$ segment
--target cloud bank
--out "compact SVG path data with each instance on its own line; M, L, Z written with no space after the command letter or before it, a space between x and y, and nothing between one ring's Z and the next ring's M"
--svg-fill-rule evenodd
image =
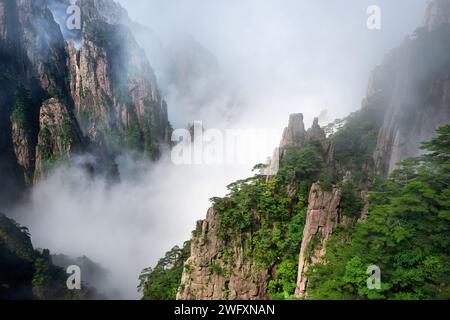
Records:
M170 119L175 128L181 128L195 120L202 120L206 128L254 128L279 130L285 126L290 113L304 112L307 127L324 109L330 121L358 109L365 92L369 73L388 50L396 46L419 25L427 1L417 0L377 1L345 0L284 1L230 0L119 0L133 19L154 31L150 37L139 37L140 44L146 49L169 105ZM72 166L59 168L47 179L39 184L32 193L30 202L17 208L14 214L22 224L29 226L35 246L51 249L52 253L64 253L75 257L86 255L111 271L112 288L118 289L123 298L139 298L136 290L138 275L143 268L154 265L169 248L188 239L197 219L203 218L209 205L209 197L224 195L226 184L249 175L251 166L174 166L167 155L156 164L127 155L118 158L121 182L112 185L104 179L89 177L81 168L82 157ZM370 31L366 28L367 6L378 3L382 10L382 30ZM270 154L275 144L266 150ZM162 59L166 52L171 54Z

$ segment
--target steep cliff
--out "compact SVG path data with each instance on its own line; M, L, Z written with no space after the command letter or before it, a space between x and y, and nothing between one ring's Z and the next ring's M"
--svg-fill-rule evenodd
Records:
M440 137L425 145L432 153L419 161L409 160L401 164L399 170L386 178L402 160L425 152L420 143L435 137L437 128L450 122L449 86L450 56L449 0L431 1L425 20L426 25L418 30L397 49L393 50L371 74L366 95L360 110L337 122L341 125L327 137L316 121L306 132L301 114L291 115L279 147L280 163L279 172L267 178L258 176L229 185L230 194L223 198L215 198L206 220L199 222L192 238L191 253L180 281L178 299L230 299L285 298L378 299L385 297L422 299L448 296L449 279L445 274L449 259L448 247L439 243L447 242L445 234L448 230L448 162L448 126L439 130ZM386 284L377 290L367 288L367 268L374 264L383 267ZM413 247L425 229L436 230L437 238L420 242L418 251Z
M252 178L237 182L229 187L230 193L226 198L212 198L213 206L209 211L206 220L198 222L191 241L191 256L186 262L177 299L222 299L243 300L264 299L294 294L297 268L302 232L307 213L309 188L312 183L320 180L326 185L330 184L328 172L325 168L330 158L331 146L317 120L309 130L305 130L302 114L295 114L290 117L288 126L285 130L280 145L280 171L268 179L264 176L257 175ZM284 273L288 266L291 271L288 275Z
M152 68L143 51L137 44L128 27L132 23L124 9L114 1L108 0L83 1L80 5L83 24L81 30L66 30L66 10L71 1L59 0L46 1L16 0L5 0L0 3L0 83L3 89L0 93L0 128L2 132L0 139L0 176L4 182L0 187L0 201L1 205L19 198L27 187L38 181L52 165L62 159L69 159L76 152L88 152L94 154L98 162L95 166L98 171L115 174L114 158L116 154L125 149L146 154L151 159L158 158L163 147L169 142L171 129L168 119L167 106L160 94Z
M450 75L450 56L446 53L450 52L450 0L435 0L430 3L425 19L425 26L417 30L414 36L406 40L401 46L390 53L381 67L383 69L380 76L383 80L383 85L375 84L372 89L387 93L389 97L383 125L379 135L374 160L378 171L385 174L392 172L398 162L408 157L420 154L419 146L421 142L426 141L432 138L436 129L450 121L450 87L449 83Z
M427 141L436 135L436 129L450 122L450 107L448 82L450 67L449 43L450 29L450 0L430 2L425 19L425 27L418 29L413 37L408 39L399 47L386 56L385 61L372 72L367 91L361 110L347 118L345 125L329 138L332 140L337 172L349 169L357 178L356 182L360 187L376 190L377 173L386 176L392 172L401 161L409 157L422 155L421 142ZM329 191L324 191L317 183L312 186L301 249L297 281L296 296L300 298L308 297L308 276L314 276L314 287L317 288L320 281L327 281L323 287L339 285L335 278L326 279L313 273L323 269L338 268L333 257L336 253L336 242L343 246L348 246L351 242L356 228L364 229L363 225L370 219L370 198L366 190L356 192L347 189L344 177L344 183ZM377 298L377 294L365 289L357 294L364 296ZM326 255L327 241L334 234L331 254ZM347 267L344 281L349 279L350 263ZM314 289L313 298L317 298L320 290ZM364 274L365 266L357 265L362 268L356 271ZM341 225L341 231L334 235L337 225ZM312 265L313 271L307 272ZM354 242L361 243L361 239Z
M35 149L38 143L40 110L43 101L53 97L64 100L71 112L72 103L69 95L69 91L65 81L68 71L63 38L59 27L42 1L21 1L5 0L0 5L0 19L1 39L0 81L4 89L0 93L1 112L0 121L2 136L0 143L1 155L0 164L2 177L5 182L1 187L0 197L10 200L19 196L26 185L32 183L34 177L36 153ZM10 197L12 190L14 195Z
M324 253L326 240L332 233L336 225L340 222L339 205L341 198L341 190L335 187L330 191L323 191L319 184L313 184L310 192L308 209L303 236L300 254L296 292L296 296L301 297L305 294L307 287L307 278L305 275L309 264L320 263Z
M69 159L71 155L77 151L81 151L80 146L83 146L83 137L79 127L76 125L76 121L67 106L59 100L54 97L44 102L40 110L38 142L36 148L35 180L36 182L43 178L45 174L55 161L61 161L61 159Z
M127 25L130 24L127 14L111 1L93 1L82 5L81 9L84 20L81 35L81 49L77 49L74 42L69 42L67 48L69 59L71 93L75 103L76 113L84 133L88 135L92 142L98 143L98 137L103 136L110 153L125 147L134 150L145 152L150 157L154 159L159 157L161 145L169 141L171 131L167 111L167 106L161 97L153 71L142 49L138 46ZM105 14L104 7L110 8Z
M237 300L268 299L267 288L268 271L257 267L253 260L245 256L245 249L242 245L244 240L240 237L227 244L219 235L220 218L213 208L208 213L206 220L198 222L197 231L191 241L191 256L186 262L185 269L182 276L180 289L177 295L177 299L184 300L222 300L226 299ZM241 237L250 237L245 234Z
M366 191L358 192L353 184L351 173L347 172L342 182L326 189L318 183L315 183L311 186L308 203L308 208L301 246L295 295L298 298L305 298L307 294L308 284L308 270L309 266L327 263L324 259L327 241L333 233L338 225L345 228L359 220L363 221L366 217L368 210L368 200L366 196Z

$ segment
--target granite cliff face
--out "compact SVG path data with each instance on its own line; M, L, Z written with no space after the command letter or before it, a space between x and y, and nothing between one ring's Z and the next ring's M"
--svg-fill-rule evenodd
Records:
M204 300L227 300L254 300L270 298L268 284L276 272L273 266L261 266L251 253L254 248L249 244L254 243L256 230L252 229L246 232L239 232L225 240L221 234L221 215L227 215L227 211L218 213L213 206L208 212L206 220L198 222L191 241L191 256L186 262L179 290L176 299L185 300L195 299ZM324 159L324 162L332 158L332 151L331 144L326 137L316 118L311 129L305 130L302 113L291 115L280 145L280 163L290 157L292 149L297 151L315 146ZM285 195L287 199L289 215L292 215L299 200L300 181L293 179L286 188ZM256 225L261 224L263 213L254 208L250 208L250 215L254 217ZM312 205L316 204L320 206L325 205L327 200L315 201ZM339 199L336 195L332 200L336 208L339 204ZM276 175L267 177L269 183L277 179ZM330 234L334 226L329 226L326 230ZM309 199L313 198L313 190ZM330 216L329 221L335 219ZM307 228L314 228L308 224Z
M313 181L308 186L307 212L303 218L302 238L299 242L300 250L295 292L297 298L308 298L308 270L312 265L328 263L323 260L327 241L338 225L351 225L358 221L364 223L370 214L368 193L377 175L386 176L395 169L397 163L410 156L421 154L420 143L432 139L437 128L450 122L450 0L435 0L430 3L425 19L425 26L419 29L398 48L387 55L383 63L372 72L365 98L360 111L347 118L338 133L328 138L316 120L310 130L305 130L302 114L292 114L279 147L280 163L290 157L290 151L305 152L314 144L327 164L319 169L324 173L330 170L330 176L320 176L318 182ZM186 264L178 295L178 299L245 299L268 298L270 287L278 284L272 281L278 277L276 270L269 268L262 271L252 265L254 255L242 260L243 243L252 238L259 230L254 230L234 236L231 248L233 253L228 261L223 258L226 249L217 237L220 221L218 213L210 209L207 219L198 224L198 235L194 235L191 256ZM302 180L288 179L285 183L290 194L294 198L302 184ZM223 270L232 271L215 276L211 271L216 264ZM280 179L280 175L272 175L267 181ZM278 228L277 224L265 231L269 233ZM304 163L297 162L295 166L301 167ZM251 276L251 270L260 270Z
M159 156L161 145L169 140L171 132L167 111L167 105L160 95L155 76L143 50L139 47L127 25L131 23L123 10L111 1L93 1L80 7L84 18L81 34L81 49L77 49L74 42L70 41L67 46L69 67L71 79L70 83L71 93L74 99L76 113L84 133L94 142L99 143L98 136L104 136L106 144L111 152L116 151L123 147L147 153L153 160ZM111 2L112 14L106 14L103 9Z
M44 102L40 110L39 125L40 129L38 137L38 142L36 147L35 182L45 177L49 167L56 161L64 158L68 159L83 143L83 136L79 128L73 115L65 104L56 98L52 98Z
M70 99L65 81L68 72L63 38L58 25L54 20L50 11L44 6L42 1L19 1L5 0L0 5L0 27L1 31L0 48L0 80L3 89L0 94L1 113L0 124L2 135L0 144L1 154L0 164L2 177L6 183L2 185L1 196L9 199L18 197L26 185L32 183L34 179L36 162L36 148L41 130L40 123L40 110L44 101L52 97L63 100L70 114L74 103ZM73 144L81 143L80 139L73 138ZM70 125L77 127L76 122Z
M308 208L301 246L298 269L297 282L295 293L296 298L307 298L308 281L307 272L310 265L327 263L323 258L326 252L326 244L328 239L333 233L338 225L346 226L358 220L363 222L367 218L368 210L368 199L366 190L359 192L351 191L351 196L355 201L362 202L357 212L351 216L345 215L343 209L345 198L349 196L347 191L343 191L346 185L353 183L351 173L347 172L342 182L336 185L332 186L329 190L325 190L319 183L315 183L311 186L308 203Z
M384 123L380 132L374 158L377 169L381 173L389 173L394 169L396 164L407 157L421 154L420 143L431 139L438 127L450 122L450 83L450 57L445 53L450 52L450 0L435 0L429 6L425 19L426 25L416 31L415 35L389 54L380 68L379 76L382 80L372 86L372 91L379 91L390 97L387 102L387 109L385 115Z
M132 24L125 10L112 0L83 1L80 5L83 27L79 30L66 30L66 10L71 1L59 0L46 1L16 0L5 0L0 3L0 83L4 89L0 92L0 127L2 134L0 141L0 173L2 181L0 196L2 200L17 199L28 186L39 180L52 165L62 160L69 160L75 153L89 152L96 155L99 171L114 171L114 158L117 152L126 149L146 154L150 159L156 159L169 140L171 132L166 105L160 94L152 68L143 51L137 44L128 26Z
M322 259L325 253L326 243L338 224L346 225L359 220L364 221L368 213L367 194L366 190L358 191L354 188L351 172L347 172L343 177L340 174L333 155L333 141L326 138L325 132L319 125L316 118L310 129L305 130L302 114L294 114L290 116L288 127L285 129L280 146L280 170L283 172L291 162L286 163L291 158L293 153L308 154L314 148L321 157L323 166L319 181L309 184L308 173L301 178L291 177L286 182L286 202L293 212L302 208L306 209L300 225L302 238L298 240L299 253L298 258L298 272L296 263L296 282L295 295L298 299L307 297L308 280L307 275L308 267L317 263L326 263ZM206 220L198 222L191 241L191 256L186 262L177 298L181 300L196 299L221 299L242 300L267 299L271 297L269 288L277 278L277 269L272 264L265 268L258 264L252 251L254 247L247 245L259 240L255 237L261 224L261 216L268 213L260 212L255 206L249 209L256 222L254 229L244 232L231 233L226 242L221 234L221 215L228 215L227 211L217 212L213 206L208 212ZM344 211L349 202L361 203L361 207L355 206L356 214L349 215ZM276 184L285 179L284 173L267 177L267 182ZM327 179L333 180L336 175L342 178L333 185ZM266 232L270 233L277 228L278 220ZM301 200L303 196L304 188L308 190L306 199ZM328 176L324 174L329 171L333 173Z
M177 299L182 300L259 300L268 298L267 291L267 282L268 274L267 270L258 269L251 259L246 259L244 255L244 249L241 244L243 239L236 239L231 249L227 251L225 243L219 236L219 229L220 219L214 209L209 209L206 220L197 222L197 228L198 232L194 234L191 244L191 256L186 262ZM251 234L243 234L242 238L247 237L251 238Z
M341 190L335 186L331 191L324 191L319 184L313 184L310 192L308 210L304 229L299 261L297 284L296 292L295 293L297 297L303 297L306 292L308 280L305 274L309 264L322 263L321 259L324 254L326 241L331 234L338 223L340 223L342 218L339 213L339 205L341 198Z
M307 131L305 128L303 114L299 113L290 115L287 127L284 129L281 141L279 147L281 159L285 153L287 148L295 148L299 149L307 146L314 141L320 144L324 153L331 159L333 156L332 144L327 138L324 130L320 127L318 118L315 118L311 127Z

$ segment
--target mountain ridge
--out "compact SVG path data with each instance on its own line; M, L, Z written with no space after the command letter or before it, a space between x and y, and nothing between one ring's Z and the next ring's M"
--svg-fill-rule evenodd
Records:
M222 198L213 198L206 220L199 221L191 239L191 256L186 258L176 298L181 300L200 299L299 299L308 298L310 281L316 298L318 283L313 270L328 270L326 260L331 258L327 251L328 239L333 238L330 245L337 246L336 241L351 241L353 232L360 229L383 226L374 225L378 210L368 196L389 184L391 174L398 164L400 169L412 165L413 159L401 162L408 158L427 154L420 147L421 143L433 139L438 128L450 122L450 108L448 79L450 68L450 50L446 49L450 39L450 11L445 11L450 1L437 0L430 3L424 19L425 25L420 28L398 48L387 55L383 63L372 72L365 99L360 110L350 115L340 129L327 137L316 121L311 129L306 132L301 114L292 114L280 144L280 171L268 179L259 175L236 182L228 187L230 193ZM376 298L383 295L362 290L347 297ZM335 279L320 278L326 283L339 282ZM143 285L144 299L151 299ZM349 261L361 267L361 259ZM366 269L358 269L359 274L365 274ZM361 289L365 281L357 280ZM425 294L418 289L417 298ZM334 287L329 296L340 289ZM337 240L342 233L345 238ZM442 285L448 285L448 278Z

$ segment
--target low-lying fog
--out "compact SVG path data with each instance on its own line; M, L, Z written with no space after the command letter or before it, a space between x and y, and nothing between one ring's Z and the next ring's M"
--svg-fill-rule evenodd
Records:
M386 52L397 45L420 24L426 1L420 0L373 1L359 0L316 0L312 1L280 0L216 0L120 0L132 19L152 29L161 43L161 48L177 54L171 55L172 63L202 63L201 57L210 57L214 67L206 68L194 76L188 74L174 83L173 75L166 75L167 61L152 61L152 51L146 48L169 106L171 121L175 128L181 128L195 120L202 120L206 128L249 128L276 130L277 134L260 147L264 154L269 157L280 136L280 131L287 123L289 113L304 112L307 127L322 112L322 124L358 109L366 87L370 70L381 61ZM85 255L111 271L111 287L119 291L122 298L139 298L136 288L140 271L145 267L154 266L167 250L188 240L197 220L205 217L209 197L224 195L228 183L251 175L252 164L212 166L204 165L174 166L168 154L155 164L125 156L118 159L121 176L121 183L112 185L99 177L91 180L78 165L58 169L35 188L30 202L17 209L18 220L29 227L36 247L50 248L53 253L64 253L75 257ZM378 4L382 10L382 29L373 31L366 29L367 6ZM183 56L183 52L192 53L192 47L183 51L183 41L177 42L180 36L191 37L190 47L194 41L205 50L198 59L191 60ZM190 81L186 88L178 84L185 79ZM265 156L257 159L264 162Z

